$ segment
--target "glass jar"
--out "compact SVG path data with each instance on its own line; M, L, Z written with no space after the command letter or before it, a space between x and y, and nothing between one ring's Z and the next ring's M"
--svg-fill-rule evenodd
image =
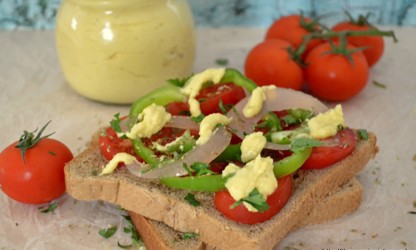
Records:
M58 55L62 70L68 83L80 94L93 100L110 103L125 104L131 103L151 90L165 84L168 79L188 77L192 72L195 53L195 37L193 19L188 3L184 0L63 0L58 12L56 24L56 43Z

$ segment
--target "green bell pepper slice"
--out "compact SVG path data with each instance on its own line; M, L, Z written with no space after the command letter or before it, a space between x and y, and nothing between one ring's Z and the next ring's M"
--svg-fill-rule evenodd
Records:
M131 140L132 142L134 152L138 155L147 163L152 165L156 164L160 163L159 162L158 158L150 148L146 147L140 139Z
M177 86L171 84L167 84L152 91L140 98L134 102L130 109L129 115L128 126L130 129L137 122L138 116L144 109L153 103L164 106L170 103L175 102L183 102L187 99L186 95L181 92L181 88ZM224 75L219 83L232 82L239 86L243 87L250 92L254 90L257 86L254 82L247 78L242 75L239 71L234 69L229 68L225 70ZM157 158L151 149L150 149L143 144L139 138L132 140L134 146L134 150L146 163L151 164L157 164L158 162Z
M182 102L186 101L186 95L181 92L181 88L170 84L166 85L158 88L150 92L144 96L135 101L131 107L129 113L129 128L131 128L137 121L138 116L145 108L149 106L153 103L164 106L170 103L175 102Z
M224 189L227 178L223 178L222 175L207 175L203 176L198 176L176 177L167 177L160 179L161 183L169 187L180 189L183 189L191 191L197 191L216 192ZM293 173L299 169L308 158L312 152L312 148L308 148L294 152L291 156L285 158L274 163L273 171L277 179L279 179L285 176ZM235 151L235 148L231 149Z
M252 92L256 87L257 89L257 84L251 80L247 78L242 74L238 70L230 68L226 68L224 75L220 81L219 83L224 83L231 82L238 86L245 88L247 91Z
M187 99L186 95L181 92L181 88L177 86L171 84L167 84L152 91L140 98L134 102L130 109L129 116L129 126L132 127L137 120L137 117L145 108L153 103L164 106L170 103L175 102L183 102ZM251 80L242 75L237 69L226 68L224 75L220 81L220 83L232 82L237 85L243 87L247 90L251 92L258 86Z
M225 183L227 179L222 177L222 175L205 175L201 176L197 176L175 177L165 177L160 179L161 183L169 187L180 189L183 189L191 191L197 191L216 192L221 190L225 188Z
M232 144L228 145L222 153L213 160L216 162L237 161L241 161L241 143L237 143L239 144Z
M293 173L298 170L309 157L312 151L312 148L304 148L306 149L296 151L291 155L283 159L278 161L273 164L274 166L273 170L276 177L278 179L290 174Z

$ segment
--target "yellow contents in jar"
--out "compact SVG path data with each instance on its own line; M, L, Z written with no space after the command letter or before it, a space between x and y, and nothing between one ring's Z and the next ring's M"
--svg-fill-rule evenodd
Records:
M134 102L138 98L156 88L166 84L166 80L176 78L182 78L191 74L195 55L195 38L192 14L186 1L178 0L64 0L58 13L56 28L56 43L59 57L63 72L69 84L80 94L91 99L104 102L125 104Z

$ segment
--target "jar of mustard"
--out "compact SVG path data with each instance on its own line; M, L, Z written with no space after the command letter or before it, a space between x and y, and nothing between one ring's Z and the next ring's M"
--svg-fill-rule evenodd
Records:
M195 54L195 37L192 13L186 0L63 0L59 9L56 24L56 43L59 61L66 80L78 93L88 98L101 102L123 104L131 103L151 90L165 84L168 79L182 78L191 75Z

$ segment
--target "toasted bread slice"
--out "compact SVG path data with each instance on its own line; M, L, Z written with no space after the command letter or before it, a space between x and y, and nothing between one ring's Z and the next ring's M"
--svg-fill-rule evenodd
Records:
M134 212L129 212L129 214L148 250L193 250L208 249L207 245L197 237L195 238L186 239L183 232L179 232L174 230L165 224L161 222L148 219ZM315 201L315 204L309 215L297 227L302 227L308 225L323 223L340 217L356 210L361 203L363 188L356 178L353 178L338 190L319 200Z
M368 161L373 158L377 151L376 136L370 132L368 140L359 140L355 149L348 157L330 167L320 170L300 171L295 180L295 188L292 196L284 208L270 220L256 225L244 225L229 220L219 213L213 206L213 194L204 192L194 194L196 199L201 202L201 206L195 207L186 202L184 198L188 192L169 188L162 185L156 180L150 180L136 177L124 168L118 169L115 173L103 176L99 175L106 162L97 147L90 148L83 152L66 165L65 172L67 192L75 198L82 200L101 200L117 204L128 210L142 215L150 219L162 222L176 230L183 232L194 232L199 234L202 241L212 246L224 249L272 249L287 233L303 224L306 219L311 213L316 201L326 197L331 191L345 184L364 168Z

